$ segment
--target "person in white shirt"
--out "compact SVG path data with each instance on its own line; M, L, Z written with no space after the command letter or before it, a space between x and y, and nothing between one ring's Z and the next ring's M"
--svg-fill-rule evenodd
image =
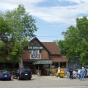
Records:
M78 77L80 80L80 70L82 69L78 69Z
M60 77L60 67L58 67L58 77Z

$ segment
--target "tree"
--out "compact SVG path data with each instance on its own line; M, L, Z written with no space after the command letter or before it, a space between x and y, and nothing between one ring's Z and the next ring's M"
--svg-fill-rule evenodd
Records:
M54 43L55 41L58 46L62 55L66 55L66 50L63 49L65 49L64 46L64 40L55 40Z
M77 18L76 21L76 26L72 26L68 27L68 30L67 31L62 33L64 35L65 39L63 41L62 45L60 45L61 48L63 45L63 49L65 53L65 54L69 60L75 57L79 57L80 64L81 63L84 67L84 65L88 64L88 58L87 60L88 56L88 28L87 24L88 26L88 21L87 17L84 16L83 18ZM58 43L58 46L60 44L60 40Z
M4 61L3 56L7 56L9 44L8 46L9 43L8 41L9 39L9 37L8 37L12 31L12 29L8 24L6 20L0 15L0 60L3 61ZM7 47L7 48L6 49L6 47Z
M35 36L34 33L36 30L37 32L37 27L36 27L34 18L30 15L28 14L30 13L27 13L23 5L17 5L19 6L15 9L11 11L9 11L9 10L4 13L6 14L1 15L1 18L3 18L4 22L3 26L4 25L6 24L8 26L4 26L5 31L4 29L3 31L3 27L0 23L0 32L2 36L0 36L1 41L6 44L6 48L8 51L7 56L8 54L7 59L10 60L14 61L14 63L19 61L19 67L23 67L22 60L21 56L24 50L29 44L28 40L31 40L29 39Z

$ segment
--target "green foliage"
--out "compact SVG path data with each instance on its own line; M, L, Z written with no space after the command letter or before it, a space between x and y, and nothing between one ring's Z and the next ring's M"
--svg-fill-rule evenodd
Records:
M29 41L27 40L29 40L36 35L34 35L35 30L36 32L37 30L37 28L35 24L35 19L28 13L26 11L23 5L17 5L19 6L15 9L11 11L9 10L8 9L5 13L1 14L0 15L0 41L1 39L0 46L0 54L3 59L3 55L2 55L3 53L6 57L7 55L7 60L11 60L15 62L13 63L17 63L19 59L17 58L21 57L22 54L25 48L26 49L29 45Z
M5 15L5 17L7 20L9 24L13 29L13 32L11 40L14 40L19 42L26 38L29 39L34 36L35 36L34 33L36 30L37 32L36 24L35 26L35 21L31 15L28 15L30 14L26 12L24 6L23 5L19 5L17 8L12 11L7 11Z
M64 50L65 48L64 47L65 45L63 40L58 40L60 41L56 40L55 39L54 43L55 41L58 46L62 55L66 55L66 50Z
M77 18L76 21L76 27L72 26L68 27L68 30L66 32L62 32L63 36L64 34L65 39L62 41L58 41L58 43L57 43L60 48L61 48L61 52L66 55L69 60L74 58L74 57L78 56L79 58L80 63L84 66L84 65L88 64L88 21L87 17L84 16L83 18ZM63 53L64 52L66 53Z
M5 19L1 14L0 17L0 40L1 40L6 43L6 41L7 43L10 37L10 33L12 32L12 28L8 25L7 19L6 21Z
M5 47L5 43L4 42L0 42L0 49L4 48Z
M0 61L3 62L6 60L2 59L4 58L0 56Z
M5 68L3 69L11 72L13 70L9 68Z

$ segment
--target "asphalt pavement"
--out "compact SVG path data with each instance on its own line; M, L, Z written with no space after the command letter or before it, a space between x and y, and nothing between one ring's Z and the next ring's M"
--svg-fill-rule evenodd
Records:
M11 81L5 80L1 80L0 83L0 88L88 88L88 79L83 80L85 81L81 81L78 79L67 79L66 77L62 78L60 78L53 76L41 76L33 75L31 80L22 80L12 79Z

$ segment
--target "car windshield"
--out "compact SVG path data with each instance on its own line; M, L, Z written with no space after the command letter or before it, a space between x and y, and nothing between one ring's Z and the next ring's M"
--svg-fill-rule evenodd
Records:
M0 70L0 73L9 73L9 72L4 70Z
M75 71L78 72L77 68Z
M21 70L20 71L24 72L25 71L29 72L31 70L27 68L27 69L22 68L18 70L17 71Z
M20 71L24 71L22 72L27 71L29 72L31 70L27 69L23 69Z

